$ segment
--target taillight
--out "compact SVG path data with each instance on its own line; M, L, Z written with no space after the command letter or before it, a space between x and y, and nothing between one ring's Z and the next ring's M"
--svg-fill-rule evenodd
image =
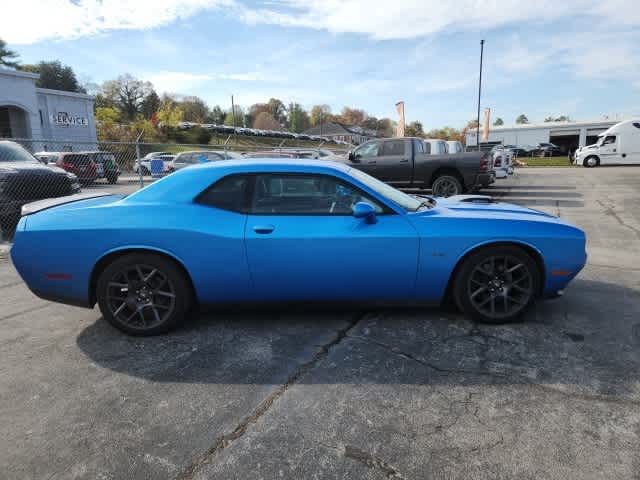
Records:
M494 166L499 167L501 166L502 158L499 156L495 159Z
M486 155L480 159L480 171L485 171L488 169L489 161Z
M67 170L72 169L74 168L73 164L65 162L63 162L62 167Z

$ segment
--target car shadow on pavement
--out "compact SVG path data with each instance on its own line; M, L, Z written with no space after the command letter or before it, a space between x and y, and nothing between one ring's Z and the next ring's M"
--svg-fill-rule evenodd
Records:
M362 312L338 310L262 311L222 311L200 314L182 328L167 335L147 338L125 336L100 319L83 330L77 338L78 347L97 365L121 373L159 382L215 383L233 384L280 383L302 365L314 364L296 379L299 383L422 384L541 384L560 389L569 384L590 394L625 396L634 393L640 379L640 291L613 284L577 278L563 298L538 303L520 323L504 325L480 325L464 319L461 315L441 309L384 309Z

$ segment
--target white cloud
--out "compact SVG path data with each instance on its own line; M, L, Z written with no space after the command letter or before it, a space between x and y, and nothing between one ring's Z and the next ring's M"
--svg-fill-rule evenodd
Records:
M11 2L11 7L3 9L3 39L12 44L27 44L49 39L65 39L91 35L119 29L149 29L192 16L204 10L219 10L248 24L269 24L302 27L339 33L359 33L378 39L403 39L427 36L436 32L470 30L484 31L501 26L526 22L546 22L566 18L569 23L576 17L587 15L599 22L631 26L640 25L640 9L631 0L568 0L560 2L553 0L539 0L528 2L517 0L465 0L451 1L431 0L396 0L391 7L388 0L281 0L275 2L265 2L259 7L248 6L245 0L76 0L16 0Z
M142 77L149 80L157 91L170 93L185 94L193 89L203 85L210 81L221 80L229 80L237 82L276 82L281 80L281 77L256 72L240 73L196 73L173 71L160 71L158 72L148 72L142 75Z
M9 44L29 44L48 39L66 39L87 36L118 29L132 29L139 30L153 28L176 20L190 17L205 9L216 9L233 6L235 0L79 0L75 2L68 0L16 0L2 10L2 36Z

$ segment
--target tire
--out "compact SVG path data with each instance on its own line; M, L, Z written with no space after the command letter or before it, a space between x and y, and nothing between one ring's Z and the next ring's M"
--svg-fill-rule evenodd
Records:
M587 157L583 160L583 166L586 168L591 168L596 167L600 165L600 159L596 156L592 155Z
M142 171L142 175L144 176L148 176L150 175L150 171L144 166L141 167Z
M470 318L479 322L497 324L516 321L522 316L535 300L539 291L541 279L541 272L534 259L521 248L514 246L489 246L481 249L465 258L458 268L453 283L452 290L455 302L462 312Z
M188 277L175 263L159 255L151 253L133 253L117 258L104 269L98 278L96 294L99 307L105 320L118 329L130 335L141 336L149 336L168 332L177 326L189 311L193 296Z
M433 182L431 186L432 190L432 194L435 196L446 197L462 194L463 188L461 183L458 178L452 175L445 174L437 177Z
M117 175L111 175L107 177L107 180L109 184L113 184L117 183L118 177Z

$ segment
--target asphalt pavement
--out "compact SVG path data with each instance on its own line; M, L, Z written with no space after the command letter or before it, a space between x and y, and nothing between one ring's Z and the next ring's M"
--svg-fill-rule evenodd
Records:
M23 285L5 253L0 248L0 478L71 479L257 479L261 478L466 479L473 478L640 479L640 167L610 167L594 169L572 168L518 169L515 177L500 181L486 193L559 215L587 231L589 264L559 299L539 303L522 323L499 326L477 325L448 309L376 309L363 305L357 309L222 310L198 314L173 334L150 338L128 338L102 320L98 311L64 306L36 299ZM127 193L136 189L129 181L117 185L92 187Z

